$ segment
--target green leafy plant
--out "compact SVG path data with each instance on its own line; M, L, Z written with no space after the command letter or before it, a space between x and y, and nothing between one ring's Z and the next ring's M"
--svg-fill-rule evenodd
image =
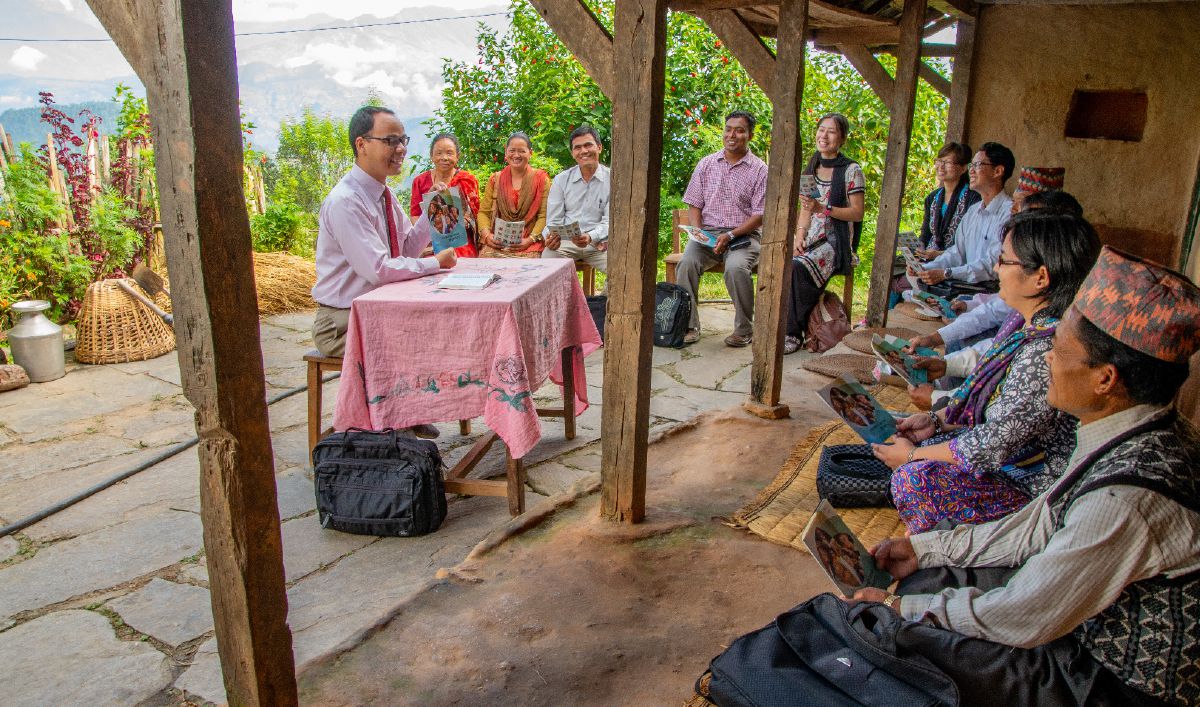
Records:
M96 268L99 278L121 272L128 267L145 244L145 236L131 225L138 217L138 213L116 189L109 187L97 194L90 205L89 216L90 225L100 243L103 259Z
M305 108L298 119L286 119L281 122L278 148L274 159L264 163L264 174L270 203L293 204L308 213L316 213L325 197L352 165L354 159L348 138L348 127L345 121L333 119L330 115L316 115L311 108Z
M313 229L305 213L294 204L287 202L270 204L264 214L256 214L251 217L251 233L254 250L258 252L287 252L311 258L313 250Z

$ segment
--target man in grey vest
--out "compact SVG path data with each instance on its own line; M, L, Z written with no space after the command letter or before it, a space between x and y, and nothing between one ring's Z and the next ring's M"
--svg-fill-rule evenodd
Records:
M1180 274L1106 247L1057 329L1050 361L1049 403L1080 419L1077 447L1061 479L1019 512L1001 520L884 541L872 551L878 563L901 581L895 595L876 589L859 590L856 600L879 601L907 619L945 628L943 639L920 651L954 680L963 704L1112 705L1198 704L1200 697L1200 432L1174 411L1172 401L1188 375L1188 358L1200 348L1200 290Z

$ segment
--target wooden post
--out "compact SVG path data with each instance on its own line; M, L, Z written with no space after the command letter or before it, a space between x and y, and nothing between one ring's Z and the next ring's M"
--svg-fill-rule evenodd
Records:
M607 404L602 409L601 515L609 520L637 523L644 518L655 275L656 271L661 172L665 65L666 3L662 0L616 0L615 8L613 122L611 210L612 238L610 249L603 392Z
M779 48L774 67L772 133L755 308L750 398L743 407L755 415L770 419L788 417L789 407L780 402L784 326L790 298L793 240L795 227L800 174L802 170L802 143L799 118L805 77L806 28L808 16L808 0L782 0L779 11Z
M906 178L908 155L915 104L915 96L921 52L922 31L927 4L926 0L905 0L901 23L901 43L898 51L894 93L889 124L889 134L877 224L875 250L868 298L867 319L870 326L886 325L888 296Z
M241 181L242 155L231 0L88 0L91 7L146 86L156 145L156 161L183 390L195 407L201 471L201 512L216 635L228 699L232 705L296 705L297 695L282 562L281 539L266 404L248 221Z
M963 17L958 20L956 31L956 52L953 62L952 77L949 100L946 138L947 142L964 142L966 135L966 124L971 102L971 77L977 20Z

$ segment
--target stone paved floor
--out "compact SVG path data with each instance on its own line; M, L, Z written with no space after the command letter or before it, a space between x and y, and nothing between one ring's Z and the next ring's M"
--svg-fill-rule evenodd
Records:
M194 447L10 537L0 538L0 660L8 677L0 681L0 705L177 703L224 701L210 610L199 513L197 456ZM306 439L306 400L302 393L270 406L291 626L298 669L373 624L428 584L439 568L456 566L486 534L509 519L501 498L461 498L451 501L449 515L439 532L423 538L374 538L322 531L316 523ZM192 409L181 393L175 353L148 361L106 366L73 365L65 378L0 394L0 522L12 523L194 436ZM739 406L749 389L750 348L728 349L721 341L732 325L732 308L716 305L702 308L704 335L699 344L680 350L655 348L651 408L652 433L709 409ZM597 352L586 361L591 407L579 420L576 440L564 440L560 422L544 420L544 438L527 459L529 492L548 496L586 477L598 477L602 355ZM302 355L310 348L310 312L264 318L260 329L269 396L305 383ZM797 368L807 353L785 358L785 398L804 395L804 405L812 405L811 390L823 381ZM475 437L460 437L456 423L442 425L441 448L448 464L454 464L480 432L482 420L475 421ZM503 452L498 444L479 467L481 475L503 474ZM544 388L538 397L557 397L557 389ZM334 397L336 382L327 385L327 401Z

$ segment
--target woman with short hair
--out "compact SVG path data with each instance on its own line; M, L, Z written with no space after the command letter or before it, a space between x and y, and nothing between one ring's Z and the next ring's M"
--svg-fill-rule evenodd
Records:
M899 422L893 444L873 445L876 456L894 470L891 487L896 508L911 533L926 532L945 519L957 523L981 523L1007 516L1049 487L1064 470L1074 446L1075 419L1050 407L1046 397L1050 373L1045 357L1052 346L1055 327L1098 256L1101 245L1093 227L1081 217L1033 212L1018 214L1007 223L997 267L1001 298L1015 310L1003 323L992 345L944 410L937 413L914 415Z
M505 150L506 167L491 176L481 202L479 214L479 230L482 244L481 257L540 257L543 246L542 232L545 228L549 177L544 170L534 168L529 164L533 153L531 139L524 132L515 132L507 140ZM497 219L513 222L523 222L524 226L519 244L507 246L495 238L494 226Z

